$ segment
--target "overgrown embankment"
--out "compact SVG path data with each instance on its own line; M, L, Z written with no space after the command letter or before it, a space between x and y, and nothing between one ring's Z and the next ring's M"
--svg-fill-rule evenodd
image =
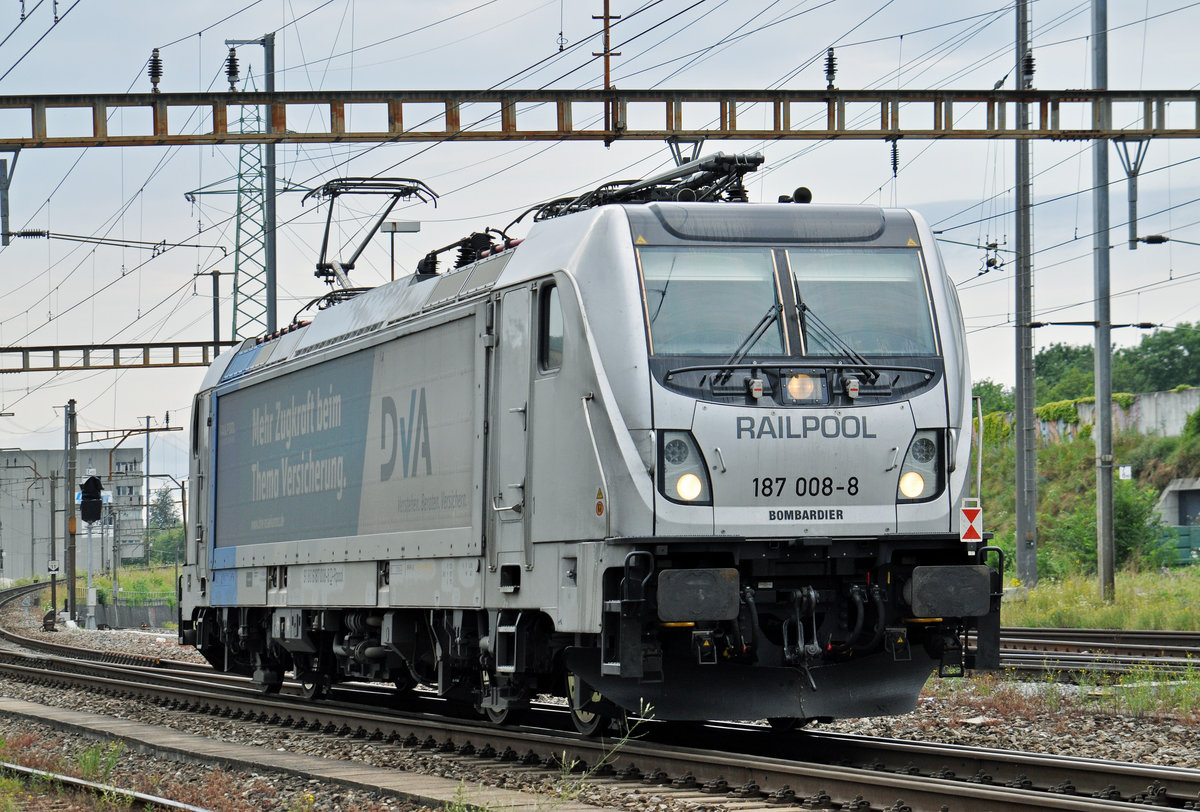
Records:
M1089 426L1084 426L1075 438L1040 443L1038 451L1038 570L1040 578L1062 579L1096 572L1096 546L1095 447ZM1114 437L1115 466L1130 465L1133 479L1114 481L1114 535L1118 567L1148 568L1161 566L1167 560L1160 541L1162 523L1154 511L1162 489L1174 479L1200 476L1200 412L1190 415L1181 437L1159 437L1119 431ZM983 483L982 499L985 529L995 534L993 543L1004 549L1011 577L1015 546L1015 444L1011 427L1002 413L984 416Z

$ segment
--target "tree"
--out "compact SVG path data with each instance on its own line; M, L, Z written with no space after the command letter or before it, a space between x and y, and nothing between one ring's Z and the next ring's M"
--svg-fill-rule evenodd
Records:
M1200 386L1200 324L1181 323L1172 329L1161 329L1143 337L1137 346L1116 350L1112 357L1112 386L1114 392L1143 393L1172 390L1180 386ZM1094 354L1092 345L1072 345L1056 343L1040 349L1034 357L1036 405L1065 400L1072 400L1094 395ZM978 395L993 391L1002 395L1002 389L989 381L983 381L976 385L974 393ZM989 408L989 401L984 401L985 414Z
M173 490L170 486L163 486L154 492L149 509L149 521L151 527L168 528L178 523L180 517L175 506Z
M972 389L973 396L981 398L981 406L984 414L990 414L994 412L1014 412L1014 395L1012 389L1005 389L1001 384L986 378L974 383Z
M1173 329L1156 331L1143 337L1138 346L1120 349L1114 354L1113 365L1114 390L1138 393L1170 390L1181 385L1200 386L1200 324L1181 323Z
M154 531L151 535L150 540L149 559L152 564L169 564L178 560L180 551L183 547L185 530L178 526L174 528Z
M1037 405L1061 401L1075 400L1094 395L1094 371L1090 369L1085 371L1078 368L1071 367L1066 369L1060 378L1052 383L1046 381L1046 385L1039 385L1036 394Z
M1070 400L1093 394L1094 363L1092 346L1077 346L1055 343L1038 351L1034 359L1036 399L1037 405L1064 400Z

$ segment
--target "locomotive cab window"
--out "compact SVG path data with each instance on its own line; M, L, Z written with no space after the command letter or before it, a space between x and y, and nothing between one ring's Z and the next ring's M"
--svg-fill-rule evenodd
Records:
M861 354L871 356L916 356L937 354L931 305L919 252L911 249L839 249L789 248L787 254L799 302L803 304L802 321L805 354L819 356L840 354L827 337L831 333ZM819 330L821 321L829 327L828 331Z
M779 301L773 253L767 248L712 248L644 247L638 250L652 355L706 355L727 357L742 348L746 356L780 355L785 352L782 309L776 305Z
M201 422L200 412L201 410L201 398L197 396L193 399L191 436L193 457L198 457L199 453L199 438Z
M562 366L564 326L557 284L548 284L541 287L539 293L539 317L538 362L539 370L543 372L551 372L559 370Z

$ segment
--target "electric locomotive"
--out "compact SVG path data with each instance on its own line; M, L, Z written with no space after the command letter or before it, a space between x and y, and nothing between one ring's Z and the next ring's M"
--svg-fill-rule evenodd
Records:
M271 692L290 674L315 699L343 680L385 681L406 693L421 684L505 723L542 693L565 695L581 732L602 732L629 713L670 720L770 718L777 723L908 712L932 672L952 676L997 665L1000 583L991 548L959 540L960 505L969 488L970 378L959 304L928 225L910 210L810 204L805 189L771 204L748 203L742 180L762 158L716 154L643 181L615 183L538 207L523 241L491 228L428 254L411 277L365 291L347 286L350 263L320 261L317 272L343 283L312 319L225 352L208 371L193 407L190 494L195 513L180 581L180 635L220 669L243 673ZM432 199L424 184L360 179L327 187L328 198L355 190ZM439 273L440 258L454 250L453 266Z

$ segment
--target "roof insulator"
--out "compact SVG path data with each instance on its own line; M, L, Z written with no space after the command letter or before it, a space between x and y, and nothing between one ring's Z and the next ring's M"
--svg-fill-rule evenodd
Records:
M239 67L235 47L230 46L228 56L226 62L226 75L228 79L230 92L236 92L236 86L239 76Z
M152 84L152 93L160 93L158 85L163 75L163 62L159 54L159 48L154 48L148 64L148 75Z

